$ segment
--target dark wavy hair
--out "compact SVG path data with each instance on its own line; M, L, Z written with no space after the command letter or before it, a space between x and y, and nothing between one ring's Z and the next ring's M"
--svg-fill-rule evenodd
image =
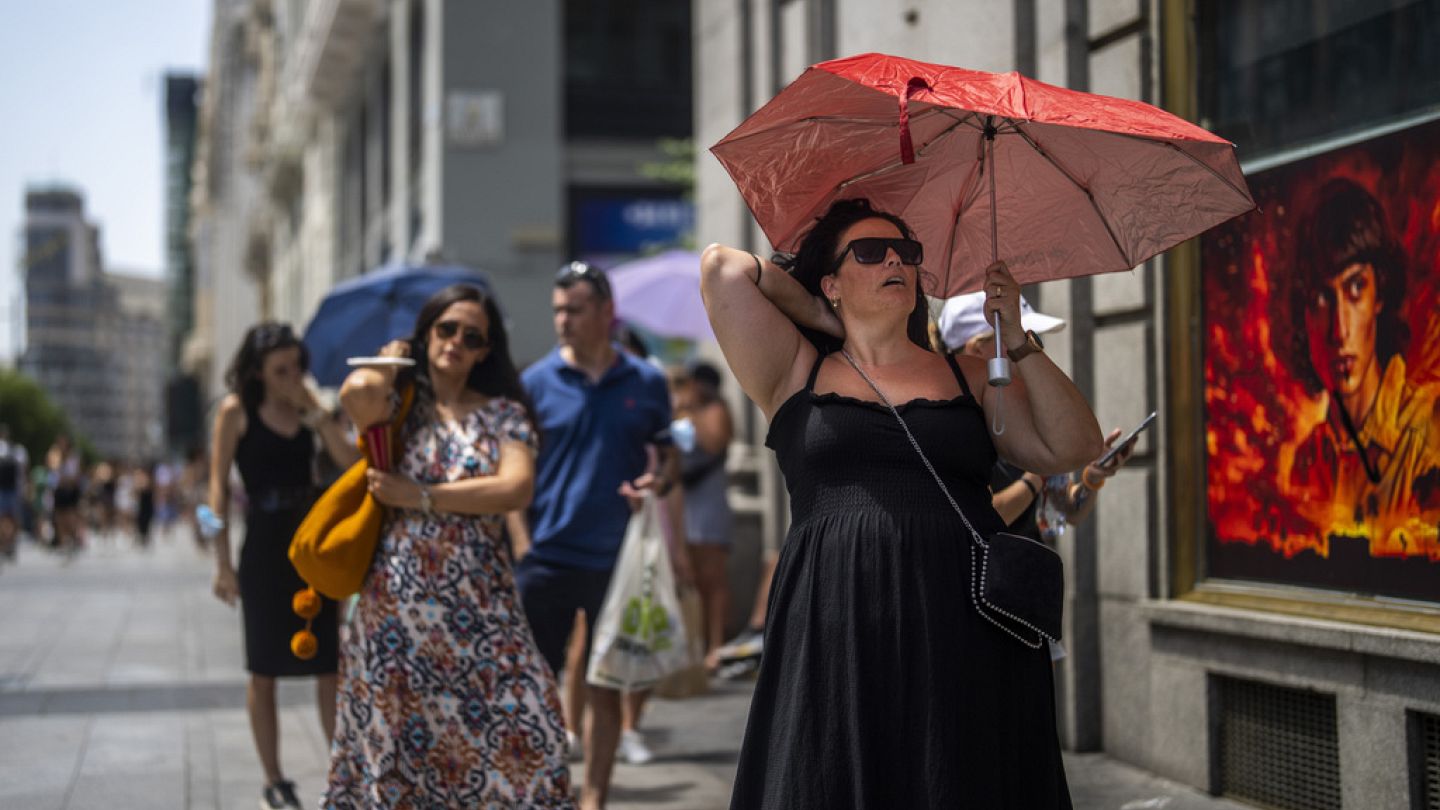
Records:
M1382 370L1392 357L1403 350L1410 337L1403 311L1406 283L1406 271L1403 253L1393 237L1380 204L1370 193L1351 180L1339 178L1330 180L1319 190L1314 208L1301 220L1296 230L1295 264L1276 302L1280 308L1271 344L1277 356L1292 372L1311 396L1320 393L1324 386L1312 365L1305 318L1319 286L1327 283L1347 267L1356 263L1369 263L1374 269L1377 293L1382 309L1377 321L1376 352Z
M460 283L446 287L430 297L418 313L413 334L410 339L411 355L417 364L402 375L401 380L411 379L416 383L418 394L433 401L433 389L429 374L427 350L431 327L451 305L462 302L475 302L483 308L488 324L488 333L485 337L490 350L484 360L471 367L465 386L488 397L501 396L523 404L533 426L538 430L538 423L533 403L523 386L509 350L508 334L495 299L475 285Z
M224 379L228 389L239 397L248 412L259 407L264 398L264 386L261 376L265 357L274 351L298 346L300 358L300 369L302 373L309 370L309 352L288 323L266 321L254 325L245 333L240 346L227 368Z
M850 226L868 219L883 219L895 225L906 238L914 239L915 235L906 222L895 214L874 209L866 197L835 201L804 237L797 252L793 256L777 255L775 262L786 269L810 294L825 298L821 286L821 279L836 272L838 254L843 246L839 244L840 238ZM916 304L907 322L907 335L916 345L931 351L927 329L929 318L926 302L917 273ZM823 354L839 350L842 342L827 334L800 326L801 333Z

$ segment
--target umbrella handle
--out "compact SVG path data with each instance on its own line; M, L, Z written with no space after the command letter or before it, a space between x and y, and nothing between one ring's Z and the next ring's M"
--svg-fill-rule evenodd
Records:
M1011 361L1003 353L1003 341L1001 335L1001 323L998 312L994 317L994 331L995 357L988 360L989 384L996 387L1008 386L1012 382L1011 371ZM1003 427L996 433L1003 432Z

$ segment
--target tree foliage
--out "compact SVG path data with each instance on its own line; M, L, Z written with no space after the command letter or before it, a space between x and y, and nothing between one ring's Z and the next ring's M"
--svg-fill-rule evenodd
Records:
M660 161L648 161L639 165L640 174L648 179L655 180L679 187L683 190L683 199L693 200L695 184L695 147L693 138L660 138L657 143L658 149L665 158Z
M0 422L9 426L12 439L25 447L33 463L42 462L48 450L61 433L73 433L65 414L33 379L17 371L0 369Z

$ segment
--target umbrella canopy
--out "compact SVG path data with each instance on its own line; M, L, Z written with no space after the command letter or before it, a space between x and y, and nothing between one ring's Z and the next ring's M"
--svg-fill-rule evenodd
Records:
M347 357L373 355L388 341L411 336L420 309L433 294L452 284L467 283L478 287L488 295L493 295L488 279L479 271L461 266L394 266L348 280L336 286L322 301L306 329L303 341L310 353L311 372L322 386L338 386L350 370L346 364Z
M875 207L902 216L925 246L928 292L941 298L980 289L984 270L996 255L1006 261L1018 282L1027 283L1128 269L1188 238L1255 207L1229 142L1151 105L1055 87L1014 73L992 74L877 54L868 54L816 64L711 149L735 181L760 226L777 250L794 251L810 226L836 200L867 196Z
M656 255L621 264L609 271L615 300L617 317L664 337L711 341L715 339L700 293L700 257L695 251L671 250Z

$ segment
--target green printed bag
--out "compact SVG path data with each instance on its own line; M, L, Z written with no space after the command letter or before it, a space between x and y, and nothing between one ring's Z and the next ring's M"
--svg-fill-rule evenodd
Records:
M595 626L587 679L590 684L629 691L649 688L668 675L686 667L690 661L690 653L670 560L659 521L660 512L655 497L647 492L642 506L630 519L617 563Z

